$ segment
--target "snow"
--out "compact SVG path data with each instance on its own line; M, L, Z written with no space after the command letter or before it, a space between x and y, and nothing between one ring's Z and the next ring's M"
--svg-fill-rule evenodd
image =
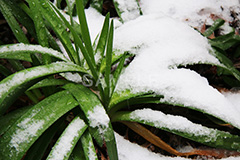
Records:
M163 159L166 160L187 160L187 158L175 157L175 158L164 156L160 154L157 154L147 150L147 149L140 146L136 144L130 142L126 140L122 137L116 133L115 132L115 136L117 144L119 160L155 160Z
M191 159L180 157L171 157L162 155L158 153L158 154L155 153L150 151L145 148L138 145L139 144L132 143L127 140L126 140L121 136L119 134L115 133L115 136L117 144L119 160L160 160L164 159L165 160L189 160ZM191 146L187 146L180 149L178 150L183 152L187 152L191 151L192 147ZM239 157L229 157L227 158L223 158L220 160L239 160Z
M39 45L32 45L20 43L16 44L15 44L7 46L0 47L0 54L5 54L5 52L11 53L12 52L23 52L21 53L30 52L35 52L44 54L48 54L52 56L54 56L65 61L68 61L64 56L63 54L57 51L50 48L43 47Z
M120 8L121 17L124 22L135 19L136 18L139 16L140 16L140 11L137 3L136 0L115 0L115 3L119 4L118 5L119 10Z
M17 150L15 151L21 152L22 147L20 146L24 143L28 142L29 140L30 139L35 136L38 131L39 130L41 129L44 123L44 120L35 120L31 119L41 110L33 110L30 116L29 117L22 120L17 125L18 129L13 133L11 137L12 137L10 143L9 143L11 147L13 147Z
M69 151L74 147L73 144L75 139L77 138L80 131L86 125L83 120L82 120L78 117L72 121L62 135L55 145L54 148L50 154L48 158L48 160L56 160L65 159Z
M192 122L185 118L180 116L167 115L159 111L154 111L150 109L144 109L140 110L136 110L131 113L130 118L133 119L142 120L146 122L150 122L154 123L155 126L161 128L166 128L170 130L173 130L182 132L186 132L195 136L205 136L208 138L204 140L207 141L216 141L217 137L218 137L217 133L215 129L210 129L201 125L192 123Z
M187 22L191 26L200 28L202 24L206 23L207 24L212 24L213 22L211 15L215 15L224 19L228 21L232 20L230 11L233 10L239 11L239 4L240 4L238 0L210 0L212 1L206 0L153 0L141 0L141 4L140 5L142 9L143 14L163 13L168 16L170 16L176 19Z
M236 111L237 109L240 113L240 92L239 91L237 92L223 92L222 94L231 102L234 107L235 105Z
M162 103L180 104L198 109L220 118L240 128L240 117L234 106L220 93L215 89L209 85L207 79L201 76L197 73L188 69L178 69L177 66L198 63L203 63L219 65L220 64L216 58L211 53L211 48L207 40L196 31L183 22L161 15L150 15L142 16L126 23L117 29L115 35L115 48L124 51L129 51L137 55L121 76L117 85L117 91L120 92L129 88L134 93L138 93L152 91L159 95L163 95L165 99L161 99Z
M88 116L90 124L91 127L96 128L94 127L99 127L101 133L104 133L105 132L107 127L108 127L110 120L107 114L106 113L105 109L101 106L95 106L93 110L92 111L88 111Z

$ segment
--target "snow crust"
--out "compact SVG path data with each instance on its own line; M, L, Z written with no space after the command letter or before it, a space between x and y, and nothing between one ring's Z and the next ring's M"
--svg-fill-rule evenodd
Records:
M85 126L85 122L78 117L72 121L64 132L63 134L54 147L54 150L52 150L53 152L49 155L48 159L51 160L56 160L65 159L67 154L74 146L72 145L75 138L78 137L79 131L79 130Z

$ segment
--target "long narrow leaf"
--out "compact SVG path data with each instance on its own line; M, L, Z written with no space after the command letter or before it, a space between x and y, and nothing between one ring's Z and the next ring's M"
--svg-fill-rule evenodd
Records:
M39 78L50 75L63 72L68 72L70 71L82 73L87 73L85 70L77 65L69 63L61 62L57 62L59 63L53 63L48 65L30 68L25 70L21 71L9 76L0 82L0 86L1 90L0 95L0 115L4 114L4 113L7 109L15 100L20 94L39 80Z
M223 25L225 21L222 19L218 19L214 21L213 25L204 32L203 35L207 37L209 36L216 30L221 26Z
M93 49L90 36L88 27L86 18L84 10L84 5L82 0L76 0L76 7L79 20L80 26L81 26L82 36L83 40L89 55L94 66L96 65L96 62L95 61Z
M35 27L37 35L38 42L41 46L45 47L49 47L48 41L48 37L46 32L46 28L44 23L40 8L41 7L38 1L27 0L28 3L32 12L30 12L34 15L32 16L33 18ZM45 64L47 64L51 63L51 57L47 56L49 55L44 55L43 58L43 63Z
M109 22L110 14L108 13L105 18L103 26L101 32L100 37L99 37L97 45L95 50L95 54L100 55L99 63L101 64L104 54L105 50L105 48L107 41L109 26Z
M195 124L183 117L178 116L168 115L165 114L160 111L154 111L150 109L144 109L142 110L136 110L132 112L120 112L113 117L112 116L112 121L127 121L136 122L152 126L184 137L200 143L206 144L206 145L218 148L222 148L232 150L239 150L240 148L240 137L236 135L233 135L227 132L220 131L215 129L208 128L198 124Z
M49 3L52 3L47 0L40 0L41 8L41 12L46 20L48 21L54 31L57 35L61 41L71 60L72 61L76 63L77 63L78 59L75 51L73 47L70 39L66 30L67 29L63 24L63 23L56 13L54 11Z
M86 160L98 160L95 149L92 138L89 132L87 131L86 131L81 138L81 141L85 157Z
M122 58L121 58L116 70L114 71L113 78L113 82L111 84L111 91L110 98L111 98L113 94L118 81L120 75L124 66L124 63L126 58L126 54L124 54Z
M17 43L19 44L13 44L0 46L0 58L13 59L15 59L29 61L31 62L31 54L39 53L45 55L51 56L64 61L69 61L63 54L55 50L37 45L33 45L29 44Z
M104 103L108 104L110 102L108 102L110 97L111 87L110 81L111 77L110 78L111 74L111 71L112 57L113 40L113 21L111 21L111 22L108 38L106 54L106 61L105 76L104 75L106 86L104 94L105 92L105 98L106 102Z
M79 116L75 117L65 130L56 143L50 153L47 159L48 160L54 160L59 159L64 160L68 160L69 157L71 153L81 136L87 128L87 126L82 119L81 120Z
M10 7L4 2L6 1L1 0L0 3L0 10L3 15L8 23L8 24L11 28L11 29L18 40L19 42L28 43L29 43L28 40L23 32L15 18L12 13Z
M3 159L21 159L33 143L40 137L42 133L58 119L67 112L78 105L78 104L69 92L65 91L61 91L45 99L33 107L20 118L19 118L17 122L12 125L10 129L1 137L0 142L0 149L1 147L0 157Z

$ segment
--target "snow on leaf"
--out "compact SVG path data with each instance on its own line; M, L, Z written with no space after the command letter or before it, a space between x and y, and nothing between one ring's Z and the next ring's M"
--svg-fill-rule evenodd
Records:
M120 77L119 82L117 85L117 91L122 91L128 89L130 89L132 93L138 93L152 91L165 97L160 101L174 104L178 104L195 108L220 118L225 121L230 123L240 129L240 120L239 113L231 103L220 93L217 90L210 86L206 78L202 77L197 73L188 69L178 69L177 66L182 65L201 63L217 65L221 65L219 61L211 53L211 48L206 38L205 38L196 31L184 23L165 16L153 15L146 15L148 16L143 16L124 24L116 30L115 39L115 48L124 51L129 51L137 55Z
M108 126L110 120L106 113L106 112L103 107L99 106L96 106L92 111L88 111L88 116L90 124L91 127L96 128L94 127L98 127L100 128L100 132L103 133L107 130L106 129Z

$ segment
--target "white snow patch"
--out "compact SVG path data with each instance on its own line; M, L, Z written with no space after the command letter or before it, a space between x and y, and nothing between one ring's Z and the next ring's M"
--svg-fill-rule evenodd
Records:
M82 81L82 80L81 76L77 73L65 72L67 73L61 73L59 74L68 80L76 83L81 83Z
M233 92L224 92L222 93L232 104L233 105L234 105L237 111L238 110L240 113L240 92L235 92L237 93Z
M110 119L109 118L106 113L105 109L103 107L99 106L95 106L93 110L94 111L88 111L88 116L90 124L91 127L96 128L94 127L99 127L101 133L104 133L108 127Z
M89 140L88 153L89 160L95 160L97 158L95 153L95 149L92 142L90 141Z
M64 132L61 137L55 145L52 153L51 152L48 158L50 160L58 160L66 158L67 153L75 146L72 145L75 138L78 137L79 131L86 125L83 120L82 120L78 117L72 121Z
M119 160L157 160L161 159L168 160L188 160L187 158L175 157L175 158L164 156L163 155L154 153L136 144L130 142L126 140L122 137L116 133L115 134L117 144Z
M18 129L13 133L12 138L9 144L10 146L15 148L17 150L15 151L21 152L21 144L24 143L28 142L33 136L35 136L38 131L39 130L40 130L45 122L43 121L45 120L33 120L32 117L33 117L40 111L34 110L33 110L31 115L27 118L23 119L20 123L17 124Z
M147 14L160 13L164 13L164 14L180 20L185 21L192 26L200 28L202 24L206 23L211 25L213 22L212 17L210 16L215 15L224 19L228 21L232 21L232 19L230 11L235 10L237 14L239 10L239 4L240 4L238 0L210 0L212 1L206 0L154 0L141 0L141 7L144 15Z

